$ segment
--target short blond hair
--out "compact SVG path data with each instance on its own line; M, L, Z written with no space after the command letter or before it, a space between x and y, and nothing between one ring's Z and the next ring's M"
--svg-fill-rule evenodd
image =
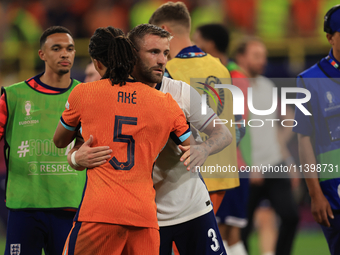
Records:
M152 24L159 26L167 22L172 22L170 23L176 22L176 23L185 27L190 30L191 22L190 14L186 6L183 2L167 2L159 7L153 14L149 20L149 23Z

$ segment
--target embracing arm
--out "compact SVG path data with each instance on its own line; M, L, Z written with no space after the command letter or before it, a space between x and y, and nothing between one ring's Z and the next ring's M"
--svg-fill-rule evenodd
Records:
M196 166L200 166L204 164L208 156L219 152L229 145L231 144L233 138L230 132L226 126L218 124L214 126L215 120L219 118L217 117L208 124L208 126L202 131L210 137L202 143L198 144L193 144L193 142L191 146L180 146L180 149L185 152L182 156L180 160L183 161L188 158L190 162L192 168ZM188 164L187 160L183 163L186 165ZM216 123L221 123L220 121Z
M64 148L68 146L74 139L76 135L77 131L72 131L67 129L62 125L60 121L59 122L57 128L53 137L53 140L57 148Z
M76 138L76 142L74 147L68 154L67 158L69 163L71 167L77 170L83 170L86 168L90 169L106 163L109 158L110 160L112 151L109 146L105 146L91 147L93 141L93 137L91 134L89 139L85 143L79 132ZM74 156L73 163L71 157L74 152L75 152Z
M231 144L232 140L233 139L231 134L227 127L223 124L219 124L215 125L215 120L216 120L220 119L217 116L215 119L211 121L207 127L202 131L209 136L209 138L201 144L209 154L207 155L211 155L219 152L229 145ZM216 123L221 123L221 121L216 121Z

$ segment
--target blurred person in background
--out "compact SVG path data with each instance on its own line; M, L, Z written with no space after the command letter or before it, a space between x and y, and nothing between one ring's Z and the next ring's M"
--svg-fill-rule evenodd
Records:
M306 115L296 107L295 119L298 123L292 130L298 134L298 142L300 161L302 166L304 166L304 175L311 199L311 211L316 222L320 224L327 241L331 255L340 255L340 176L338 171L340 151L340 121L339 117L340 113L340 24L340 5L336 5L327 12L324 18L324 31L331 48L328 55L317 63L299 75L297 79L297 86L308 90L311 94L310 100L303 105L312 115ZM312 171L312 169L320 169L320 165L326 166L326 171ZM298 93L297 97L302 99L306 96L302 93Z
M91 61L86 67L85 72L85 76L84 83L90 82L97 81L101 79L101 77L97 70L96 70L93 62Z
M272 207L279 216L281 220L275 254L278 255L286 255L291 254L292 246L296 232L299 219L298 209L293 196L292 185L297 185L298 179L292 179L292 184L288 174L282 173L260 176L250 174L250 189L248 207L248 222L247 227L242 230L242 238L246 245L253 226L253 218L255 210L259 204L263 199L268 199ZM267 51L263 42L256 38L248 38L237 46L235 58L236 62L248 77L252 88L252 98L255 109L266 110L270 108L272 104L272 91L275 86L272 81L262 75L264 71L267 61ZM260 127L247 127L251 141L252 165L257 166L278 166L285 165L285 158L282 151L292 136L291 128L284 127L280 128L276 123L266 122L265 119L277 119L279 115L276 111L269 115L256 115L249 112L249 118L263 120L264 125ZM287 107L287 115L289 111Z
M44 31L40 38L40 49L38 53L40 58L45 64L44 72L24 81L2 89L2 95L0 101L0 137L5 139L6 162L7 168L6 205L9 210L5 255L16 254L28 254L37 255L42 253L42 248L48 254L58 255L62 253L63 247L68 234L72 226L73 219L80 202L85 181L86 173L73 171L67 163L67 156L68 150L58 150L54 145L52 139L58 119L65 107L65 103L71 91L79 82L71 78L70 71L73 65L75 54L75 45L70 31L64 27L54 26Z
M228 254L231 255L243 255L247 254L243 243L241 239L241 229L247 225L247 215L246 217L249 188L249 180L245 174L239 171L240 179L240 186L226 191L220 207L216 214L216 217L218 222L221 235ZM194 43L205 52L212 55L214 57L219 58L222 64L226 66L230 73L232 80L232 84L241 89L245 97L244 104L245 114L241 118L246 121L248 116L247 99L247 90L249 86L248 79L235 62L229 61L227 54L230 36L228 30L222 24L207 24L197 28L193 36ZM238 146L237 151L238 167L246 166L242 153L248 153L244 151L242 152ZM245 128L245 125L238 130L241 130ZM238 122L243 122L239 118Z

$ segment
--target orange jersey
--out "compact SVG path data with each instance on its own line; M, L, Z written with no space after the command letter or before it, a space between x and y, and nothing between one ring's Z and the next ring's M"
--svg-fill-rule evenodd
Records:
M155 194L152 178L153 165L159 153L165 145L170 135L178 144L190 136L190 131L183 113L176 102L172 98L170 94L165 94L139 82L128 82L123 86L116 85L112 86L108 79L77 85L70 95L60 122L68 129L73 130L81 123L83 137L86 141L92 134L94 138L93 146L101 146L108 145L113 150L111 159L106 163L96 168L87 170L87 180L84 190L83 199L80 205L75 220L80 221L109 223L116 224L158 228L156 213Z

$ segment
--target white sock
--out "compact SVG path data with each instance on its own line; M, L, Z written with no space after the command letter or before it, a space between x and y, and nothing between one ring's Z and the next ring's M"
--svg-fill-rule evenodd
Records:
M272 252L267 252L262 255L274 255L276 253Z
M248 254L242 241L240 241L235 244L231 246L229 246L227 251L227 255L246 255Z

